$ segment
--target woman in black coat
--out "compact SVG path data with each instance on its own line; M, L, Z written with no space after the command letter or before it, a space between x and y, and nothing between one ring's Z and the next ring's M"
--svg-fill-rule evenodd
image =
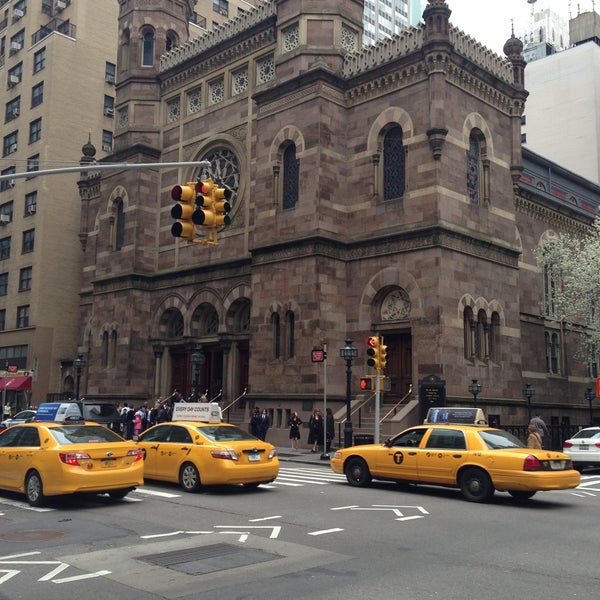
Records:
M319 441L323 439L323 419L321 413L319 409L314 409L313 414L310 418L309 423L309 432L308 443L313 445L311 452L317 452L318 450Z
M300 428L303 423L298 414L297 411L293 411L288 423L290 429L289 433L289 437L291 441L291 448L297 450L298 448L298 442L301 436L300 432Z

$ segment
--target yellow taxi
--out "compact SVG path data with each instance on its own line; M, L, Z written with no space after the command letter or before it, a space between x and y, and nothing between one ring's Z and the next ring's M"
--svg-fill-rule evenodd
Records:
M392 437L382 444L370 444L346 448L336 452L330 461L333 471L344 475L351 486L368 486L373 479L459 488L465 499L472 502L484 502L490 499L496 491L506 491L517 500L528 500L538 491L570 489L579 486L580 475L573 467L570 457L562 452L529 449L517 438L508 432L485 425L455 423L437 424L427 419L423 425L412 427Z
M114 432L101 425L83 420L79 407L73 403L44 403L39 406L34 421L13 426L0 433L0 489L25 494L30 505L36 507L42 506L48 496L78 493L107 493L113 498L122 498L130 491L143 484L143 455L132 441L127 441Z
M216 403L177 403L174 408L172 421L158 424L148 429L138 437L137 444L144 454L144 478L177 483L187 492L197 491L203 486L241 484L247 487L256 487L261 484L273 482L279 472L279 461L276 448L271 444L261 440L234 425L222 422L220 410Z

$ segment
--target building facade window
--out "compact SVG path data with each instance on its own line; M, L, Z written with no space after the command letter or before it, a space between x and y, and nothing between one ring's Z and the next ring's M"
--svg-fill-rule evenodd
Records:
M6 310L4 309L0 309L0 331L4 331L6 327Z
M560 374L560 336L558 332L552 331L546 331L545 334L546 366L546 372L552 374Z
M39 170L40 158L39 154L37 154L32 156L27 159L27 172L32 172L37 171Z
M20 95L14 99L6 103L5 116L5 121L8 122L12 120L17 118L20 114Z
M25 197L24 212L25 216L30 216L36 213L37 209L37 191L29 192Z
M1 274L0 275L0 296L4 296L7 295L8 289L8 284L9 274L7 273L3 273Z
M478 311L476 321L473 311L470 307L465 307L463 315L464 339L464 356L466 360L473 361L478 360L484 362L495 361L499 361L500 351L500 316L497 312L493 312L489 320L486 313L483 309Z
M294 208L298 202L299 194L299 163L296 157L296 144L290 143L285 149L283 153L283 169L282 192L282 208L287 209Z
M142 34L142 67L149 67L153 66L154 62L154 44L155 40L154 31L150 29L145 29Z
M29 229L31 230L24 231L22 237L22 253L26 253L33 252L34 248L35 234L35 229Z
M199 87L189 92L187 96L187 106L188 114L192 114L200 112L202 107L201 88Z
M42 119L38 118L30 123L29 132L29 143L31 144L36 142L40 140L42 135Z
M280 317L278 313L272 313L271 317L272 339L272 353L275 360L279 359L281 356L281 330Z
M30 309L29 305L17 306L17 312L16 329L29 327L29 309Z
M214 105L223 102L225 97L224 81L222 77L209 83L208 95L208 99L209 105Z
M256 66L256 84L259 85L266 83L270 81L274 78L275 74L274 56L272 54L257 61Z
M477 129L472 129L469 139L469 148L467 152L467 191L469 200L471 204L475 205L488 204L490 193L489 183L490 179L489 174L489 161L486 154L486 149L485 138L482 132Z
M396 199L403 197L405 192L406 172L405 174L406 153L403 141L403 132L401 126L393 126L385 132L383 140L383 197L384 201Z
M37 73L45 68L46 54L46 49L45 47L34 53L33 64L33 73Z
M4 191L9 190L13 188L15 184L14 180L10 179L4 179L0 181L0 191ZM8 168L1 171L0 170L0 174L4 175L8 175L16 173L16 167L12 166Z
M0 217L3 217L2 223L12 222L13 218L13 201L3 203L0 207Z
M20 369L25 369L27 366L27 354L28 346L23 344L24 345L10 346L6 346L0 347L0 364L6 364L13 365Z
M32 87L31 100L31 104L32 108L41 104L42 104L44 96L44 83L43 81L38 84Z
M125 221L123 203L120 199L116 204L115 208L116 212L115 242L114 245L115 251L120 251L124 245L125 229Z
M229 4L228 0L213 0L213 11L217 13L222 16L227 17L229 16Z
M109 130L102 130L102 150L105 152L112 152L113 144L113 133Z
M11 237L9 236L4 238L0 239L0 260L4 260L10 258L11 244Z
M17 151L18 147L18 131L15 131L3 137L3 155L6 156L11 154Z
M32 267L25 267L20 270L19 277L19 291L27 291L31 289L32 277Z
M105 64L105 80L107 83L116 84L116 65L107 61Z
M295 357L295 314L291 311L287 311L285 318L285 330L286 352L286 359L291 359Z

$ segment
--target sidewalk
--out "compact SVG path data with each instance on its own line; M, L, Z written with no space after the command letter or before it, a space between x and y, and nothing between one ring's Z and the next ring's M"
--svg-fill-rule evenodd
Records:
M329 458L321 458L322 454L321 450L313 454L309 449L302 449L294 450L289 447L277 447L278 456L281 462L282 461L318 465L329 467ZM331 458L335 452L336 448L332 448L327 455Z

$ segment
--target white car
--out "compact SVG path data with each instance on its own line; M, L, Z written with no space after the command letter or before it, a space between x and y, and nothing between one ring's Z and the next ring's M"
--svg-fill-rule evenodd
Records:
M600 468L600 426L585 428L579 431L571 438L563 442L563 452L567 454L571 457L574 468L580 471L585 468Z
M0 430L5 429L9 427L14 425L31 421L36 414L35 410L27 409L29 410L24 410L17 413L11 418L3 420L0 424Z

